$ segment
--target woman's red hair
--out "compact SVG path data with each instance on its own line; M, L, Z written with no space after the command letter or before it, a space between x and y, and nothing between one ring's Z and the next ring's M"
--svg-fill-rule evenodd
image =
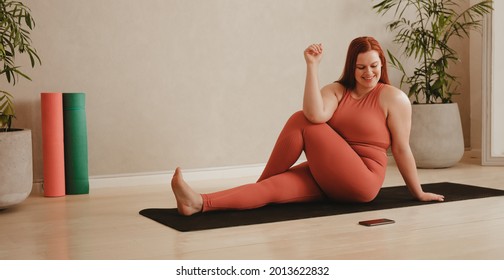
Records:
M379 55L382 64L380 81L381 83L390 84L387 69L386 59L383 51L378 41L372 37L360 37L353 39L348 48L346 60L343 73L341 77L337 82L341 83L343 85L348 89L354 89L356 85L355 74L357 57L360 53L364 53L373 50L377 51Z

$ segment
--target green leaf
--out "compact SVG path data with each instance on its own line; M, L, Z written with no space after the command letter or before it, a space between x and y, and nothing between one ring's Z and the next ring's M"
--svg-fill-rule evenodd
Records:
M30 36L30 32L35 26L35 22L28 7L20 1L0 0L0 60L3 64L3 67L0 66L0 75L5 75L5 78L9 84L15 85L19 78L31 80L29 76L22 71L20 66L15 62L19 55L27 55L33 68L37 63L41 64L41 60L32 44ZM2 105L3 114L8 108ZM13 108L13 105L10 101L9 108ZM0 98L2 93L6 93L0 90Z
M471 30L477 30L481 27L483 16L491 12L493 2L489 0L481 1L463 10L456 1L450 0L384 0L373 6L377 13L384 15L389 12L393 12L393 20L387 24L387 30L394 32L393 42L401 47L401 53L404 57L413 59L417 62L413 69L407 73L400 63L400 61L389 52L390 64L402 71L401 87L403 83L410 85L409 95L415 97L417 103L420 99L427 103L433 103L438 101L451 102L452 90L452 85L457 83L456 78L448 73L450 62L458 63L458 56L456 52L449 44L450 40L453 36L466 38Z
M437 79L439 80L436 80L434 84L432 85L431 90L434 90L432 91L438 90L442 88L442 84L443 84L441 80Z
M33 29L31 16L28 14L26 14L25 17L25 22L27 26L31 29Z

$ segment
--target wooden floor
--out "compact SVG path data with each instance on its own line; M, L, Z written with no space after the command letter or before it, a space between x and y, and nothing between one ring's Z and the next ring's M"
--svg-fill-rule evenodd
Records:
M0 259L212 259L387 259L504 259L504 197L499 197L351 214L259 225L184 233L165 227L139 215L138 211L144 208L176 206L167 184L163 186L148 186L93 189L90 195L68 196L60 198L50 198L34 195L21 205L0 212ZM467 156L454 168L434 170L419 170L422 183L448 181L504 189L504 167L481 167L478 159ZM191 182L194 187L201 190L215 190L253 181L256 178L238 178L215 181ZM356 225L359 220L386 217L396 220L396 224L371 228ZM392 162L388 170L385 186L402 185L402 180Z

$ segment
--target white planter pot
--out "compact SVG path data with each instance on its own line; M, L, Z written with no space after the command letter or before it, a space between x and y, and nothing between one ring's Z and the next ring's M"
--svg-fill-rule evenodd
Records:
M32 151L32 146L31 131L26 129L17 131L0 132L0 210L23 202L31 192L32 188L33 180Z
M450 167L459 162L463 155L464 151L464 142L458 104L453 103L447 104L416 104L412 106L412 124L410 140L411 148L418 168L443 168Z

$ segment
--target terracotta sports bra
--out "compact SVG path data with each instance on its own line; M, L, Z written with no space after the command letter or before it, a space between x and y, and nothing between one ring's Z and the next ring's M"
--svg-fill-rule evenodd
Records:
M384 85L383 83L378 83L367 95L359 99L353 98L348 90L346 90L335 112L332 117L327 123L337 132L352 146L360 146L376 148L385 151L389 147L391 142L385 114L379 103L379 98Z

